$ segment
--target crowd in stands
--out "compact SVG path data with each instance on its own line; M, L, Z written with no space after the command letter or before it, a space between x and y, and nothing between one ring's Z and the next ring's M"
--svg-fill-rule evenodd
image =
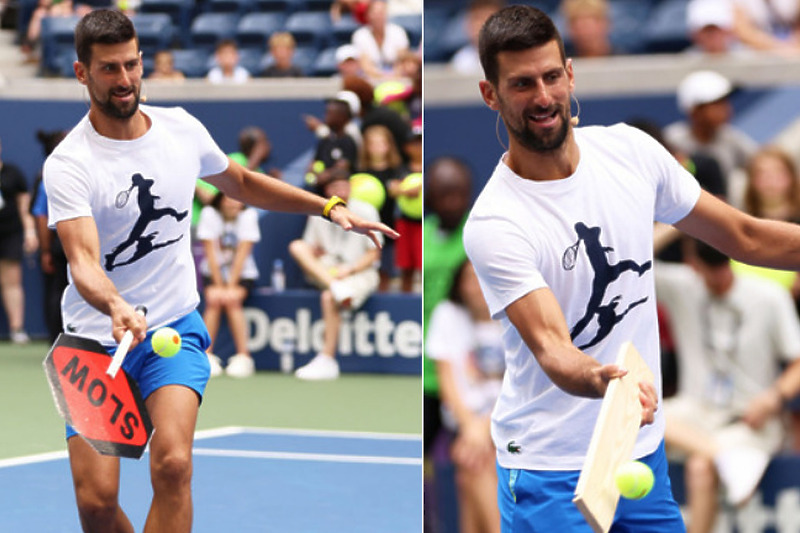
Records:
M215 84L221 80L240 83L251 77L326 77L338 74L341 63L353 58L359 65L359 71L373 81L397 78L394 66L404 51L420 49L422 28L422 2L418 0L367 1L359 3L327 0L109 0L21 0L16 21L18 41L26 61L39 64L39 75L71 77L75 55L71 47L73 30L79 19L88 12L99 7L120 9L131 17L140 37L146 76L165 77L155 67L155 55L170 53L174 69L188 78L207 78Z

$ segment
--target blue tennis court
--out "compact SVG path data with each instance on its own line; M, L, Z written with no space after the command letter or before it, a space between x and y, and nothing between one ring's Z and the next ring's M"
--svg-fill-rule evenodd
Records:
M194 531L198 533L239 532L297 532L301 533L368 532L402 533L421 531L422 499L421 437L416 435L246 428L222 428L198 432L195 443L194 474ZM0 460L0 513L3 531L80 532L66 452ZM151 497L148 457L146 453L141 461L122 460L122 504L138 532L142 529Z

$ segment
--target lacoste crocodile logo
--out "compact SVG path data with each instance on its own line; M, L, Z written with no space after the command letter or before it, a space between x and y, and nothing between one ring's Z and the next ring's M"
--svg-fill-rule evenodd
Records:
M507 447L507 451L514 454L517 454L521 452L521 446L516 444L514 440L508 442Z

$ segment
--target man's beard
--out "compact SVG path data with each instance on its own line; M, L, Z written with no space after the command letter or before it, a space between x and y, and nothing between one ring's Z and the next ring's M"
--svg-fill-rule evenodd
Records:
M133 86L129 89L133 90L134 98L132 103L125 107L120 107L113 102L113 96L114 92L119 90L119 88L109 91L106 100L99 99L95 94L91 94L93 102L103 114L111 118L123 120L130 118L137 112L140 101L140 92L138 87Z
M563 144L567 136L569 129L569 118L562 112L557 113L561 118L561 125L555 130L544 135L539 135L535 133L529 128L527 119L523 119L523 125L518 128L510 125L508 120L503 119L507 129L512 136L523 146L532 152L543 153L551 152L560 148ZM524 116L526 117L532 113L525 112Z

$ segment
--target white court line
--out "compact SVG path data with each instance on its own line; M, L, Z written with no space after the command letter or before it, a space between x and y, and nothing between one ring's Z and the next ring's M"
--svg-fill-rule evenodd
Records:
M293 452L275 452L219 449L201 448L195 448L193 451L194 455L220 457L290 460L324 462L371 464L409 465L416 466L422 465L422 458L350 455L305 453Z
M380 440L420 440L422 436L410 434L400 434L369 432L355 432L324 430L290 429L230 426L197 431L195 435L196 440L244 434L263 434L331 437L332 438L360 438ZM52 461L69 458L66 450L22 456L4 459L0 459L0 468L4 468ZM418 461L410 464L421 464L421 459L411 458L400 458L404 460ZM258 454L271 452L251 452ZM291 455L305 455L303 454L287 454ZM359 457L357 456L341 456L345 457ZM252 453L250 452L236 452L240 453Z
M396 433L365 432L330 430L297 429L289 428L268 428L237 426L226 427L200 431L196 432L196 438L210 438L218 436L226 436L244 433L251 434L327 437L336 438L359 438L379 440L394 440L421 441L422 437L420 434Z

